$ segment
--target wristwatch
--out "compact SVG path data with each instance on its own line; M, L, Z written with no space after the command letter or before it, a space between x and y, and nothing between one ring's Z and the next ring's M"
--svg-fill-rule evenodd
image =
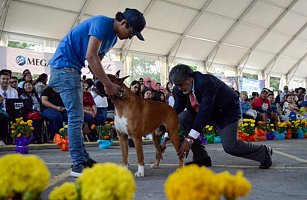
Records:
M190 138L186 137L185 139L189 145L192 145L194 142L194 140Z

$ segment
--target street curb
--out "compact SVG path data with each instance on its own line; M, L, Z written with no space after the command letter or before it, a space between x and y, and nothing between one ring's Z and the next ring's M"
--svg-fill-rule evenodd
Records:
M53 143L46 143L44 144L30 144L29 146L29 150L35 150L52 149L58 149L59 147ZM7 145L5 146L0 146L0 152L7 151L15 151L16 146L14 145ZM98 147L98 144L95 142L85 142L85 147ZM143 145L153 144L152 143L152 141L148 140L144 140L146 141L143 141ZM114 141L112 145L110 146L119 146L119 145L118 141Z

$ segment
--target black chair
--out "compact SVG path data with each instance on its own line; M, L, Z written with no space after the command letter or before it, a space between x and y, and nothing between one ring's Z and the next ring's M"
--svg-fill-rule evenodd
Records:
M28 99L6 99L5 103L6 105L6 110L9 116L10 121L14 121L17 118L26 116L25 115L25 114L32 110L32 102Z

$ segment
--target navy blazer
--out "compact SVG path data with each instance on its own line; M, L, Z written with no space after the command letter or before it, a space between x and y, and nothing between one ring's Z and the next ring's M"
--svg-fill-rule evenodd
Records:
M196 115L192 128L200 133L201 133L206 124L215 125L221 129L228 125L237 121L241 118L241 111L240 107L239 96L228 86L223 82L216 77L212 75L208 74L203 74L199 72L194 72L194 90L196 98L199 104L200 104L199 111ZM178 114L182 112L186 108L191 112L196 112L191 106L189 96L188 94L184 94L175 87L174 88L174 95L175 101L174 108Z

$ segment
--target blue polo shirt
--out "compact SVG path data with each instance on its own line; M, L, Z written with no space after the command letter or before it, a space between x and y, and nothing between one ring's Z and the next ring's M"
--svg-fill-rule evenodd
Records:
M95 16L86 20L79 24L70 31L62 40L59 44L55 53L52 58L49 62L50 66L56 68L70 67L77 69L80 73L81 68L85 66L86 54L90 36L94 36L95 37L102 42L102 44L98 54L100 55L104 55L116 44L117 40L117 36L113 28L114 19L109 17L101 16Z

